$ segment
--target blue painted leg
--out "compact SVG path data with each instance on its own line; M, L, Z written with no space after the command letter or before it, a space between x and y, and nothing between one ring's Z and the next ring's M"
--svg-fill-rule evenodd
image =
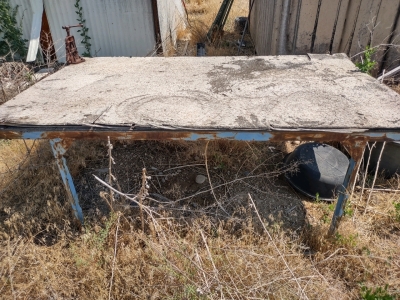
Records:
M355 159L351 158L347 172L345 176L344 182L339 192L339 195L332 220L329 230L328 235L333 235L336 231L338 227L339 222L344 213L344 208L346 204L347 200L349 196L346 191L349 185L353 172L355 168L356 164Z
M58 138L50 140L51 147L59 169L64 185L65 185L68 196L70 202L75 216L81 223L83 225L84 222L82 210L80 206L78 196L73 182L72 177L67 166L66 160L63 156L67 150L70 145L70 141L63 140Z
M343 144L347 146L350 153L351 157L349 165L347 172L345 176L344 182L340 190L338 199L332 220L328 233L331 237L336 231L339 225L340 220L344 213L344 209L349 196L347 192L348 187L354 188L355 183L357 175L361 162L366 144L366 140L361 140L359 141L354 141L344 142Z

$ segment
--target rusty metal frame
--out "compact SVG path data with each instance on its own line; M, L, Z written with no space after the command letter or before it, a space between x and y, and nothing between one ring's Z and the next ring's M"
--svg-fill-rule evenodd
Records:
M83 216L76 191L64 157L63 156L74 139L99 140L110 138L118 140L184 140L189 141L222 139L248 141L270 141L274 142L281 141L313 141L326 142L333 141L342 142L348 148L351 158L350 163L335 209L330 228L328 233L332 235L336 232L348 198L348 187L354 184L365 146L368 141L400 141L400 129L388 130L381 129L371 130L328 129L324 130L299 129L295 130L188 130L136 128L132 126L115 126L111 127L103 126L59 126L21 127L2 125L0 129L0 139L49 139L65 186L75 215L83 224Z
M186 140L190 141L199 140L226 139L248 141L269 141L273 142L282 141L317 141L326 142L330 141L345 142L349 145L355 145L357 150L358 146L368 141L400 141L400 128L396 130L379 130L353 131L341 129L312 130L310 129L286 130L202 130L150 129L146 128L142 129L123 126L119 127L93 126L57 126L53 127L49 126L35 127L17 127L4 125L0 127L0 139L52 139L56 138L69 139L105 139L109 136L114 139L121 140Z

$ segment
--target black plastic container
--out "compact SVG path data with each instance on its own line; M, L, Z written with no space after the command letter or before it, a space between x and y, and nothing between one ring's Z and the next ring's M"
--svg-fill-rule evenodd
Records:
M296 148L293 152L287 155L284 160L285 165L289 166L292 164L297 166L297 170L291 172L287 172L285 176L289 183L297 190L303 194L315 199L317 195L320 200L333 201L337 195L339 187L343 184L344 180L349 164L349 159L339 150L329 145L318 143L305 143Z
M249 31L248 24L246 25L247 19L247 17L236 17L235 20L235 30L238 32L242 33L246 26L246 32L247 34Z
M206 55L205 48L205 43L197 43L197 56L204 56Z
M400 174L400 142L387 142L384 149L379 166L378 172L384 175L385 178L389 178L396 174ZM383 143L379 142L380 143L376 143L375 147L371 149L371 154L368 171L374 173L376 169ZM370 152L369 148L367 145L364 155L364 166L366 166ZM370 147L372 147L373 143L369 143Z

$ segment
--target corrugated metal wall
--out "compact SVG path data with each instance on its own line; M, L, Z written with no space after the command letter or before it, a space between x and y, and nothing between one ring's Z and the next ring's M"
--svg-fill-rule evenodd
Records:
M146 56L155 49L155 33L151 0L80 0L90 39L92 56ZM58 60L64 63L65 59L64 40L67 33L62 29L62 25L74 25L78 23L75 5L75 0L44 0L44 5L56 51ZM176 44L176 31L180 24L184 24L185 14L181 0L157 0L161 35L164 49L167 49L168 43ZM32 10L29 0L10 0L12 7L19 5L17 19L22 25L24 38L29 40L32 20ZM81 42L81 37L77 29L70 29L76 40L79 53L86 52Z
M145 56L155 47L155 40L152 11L149 1L137 0L133 1L127 0L81 0L84 17L90 38L92 56ZM57 56L60 61L65 56L64 39L66 35L65 30L61 29L62 25L74 25L78 23L74 5L76 0L45 0L44 3L49 22L53 40L56 46ZM82 54L85 50L81 42L81 36L77 32L78 29L70 29L77 42L78 51Z
M11 6L14 7L18 5L19 7L17 11L17 19L19 22L22 28L23 36L24 39L28 40L30 39L30 35L32 23L32 19L33 13L32 8L30 4L30 0L13 0L9 2L11 2Z
M376 46L382 44L400 44L400 0L260 0L250 0L255 2L251 13L250 24L250 30L258 55L275 55L280 54L278 50L279 35L282 28L281 23L284 3L288 3L287 30L284 35L287 54L326 53L335 53L342 52L346 53L351 57L364 50L367 45ZM380 63L379 67L389 69L400 63L400 47L381 46L376 54L376 58Z

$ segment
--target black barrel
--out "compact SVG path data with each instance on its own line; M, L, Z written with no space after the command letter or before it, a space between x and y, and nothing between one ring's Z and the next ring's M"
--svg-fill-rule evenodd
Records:
M338 190L343 183L349 164L349 159L339 150L331 146L320 143L305 143L296 148L294 151L285 157L284 162L286 166L297 165L297 171L287 171L285 176L289 183L298 191L314 199L317 197L322 200L331 201L337 196Z
M386 178L390 178L396 174L400 174L400 142L387 142L384 149L379 166L378 172ZM379 158L383 145L382 141L378 143L376 143L375 147L371 148L371 151L369 150L373 145L373 143L369 143L369 148L367 145L364 155L364 166L366 166L370 152L371 152L371 155L368 170L371 173L375 173L375 172Z

